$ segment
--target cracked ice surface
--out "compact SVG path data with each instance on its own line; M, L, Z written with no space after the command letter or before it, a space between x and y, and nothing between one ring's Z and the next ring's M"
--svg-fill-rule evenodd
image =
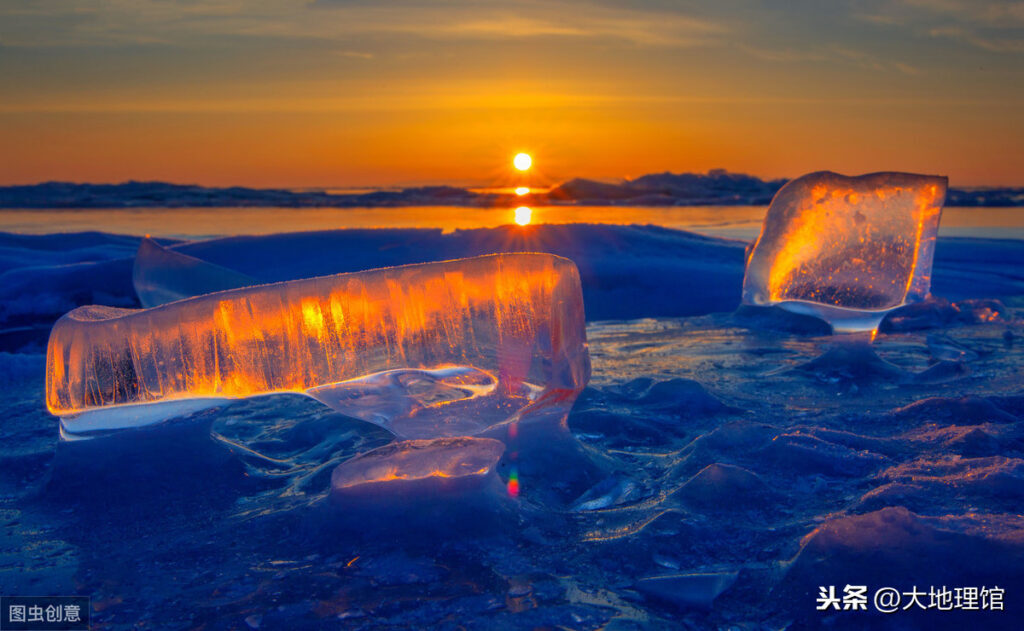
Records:
M312 278L223 291L142 310L89 306L70 311L52 328L47 355L47 406L69 434L152 423L188 410L194 403L287 392L308 394L342 413L376 423L407 439L474 434L512 418L525 407L553 401L569 406L590 377L579 274L572 261L548 254L505 254Z
M837 332L875 329L888 310L925 298L929 294L934 246L947 184L946 177L881 172L852 178L829 172L816 172L791 181L778 192L767 211L762 231L748 259L743 286L743 304L763 306L777 305L795 312L817 316L829 322Z

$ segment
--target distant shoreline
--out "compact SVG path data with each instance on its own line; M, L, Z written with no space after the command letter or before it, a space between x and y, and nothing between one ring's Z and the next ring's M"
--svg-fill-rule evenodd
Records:
M450 206L491 208L520 205L615 206L666 206L767 205L786 180L763 180L753 176L714 170L704 174L653 174L620 183L608 183L582 179L569 180L546 191L521 196L446 186L418 187L394 191L384 190L361 193L332 193L321 191L235 187L208 187L157 182L129 182L114 184L51 182L29 185L0 187L0 208L25 210L40 209L155 208L231 207L354 208L425 206ZM1024 188L950 188L945 205L963 207L1024 207Z

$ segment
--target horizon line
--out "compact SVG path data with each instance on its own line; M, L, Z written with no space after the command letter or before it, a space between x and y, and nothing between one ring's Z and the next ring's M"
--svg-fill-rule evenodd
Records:
M237 184L208 184L160 179L145 179L129 178L118 181L98 181L47 179L29 183L2 183L0 188L30 187L51 184L64 184L84 186L118 186L135 183L142 184L166 184L176 186L190 186L209 189L219 189L242 188L256 190L285 190L293 192L339 190L366 190L379 191L437 187L447 187L468 190L486 188L506 188L515 186L496 182L459 182L430 180L383 184L348 185L332 184L275 186L271 185ZM789 181L802 176L773 178L724 168L712 168L705 171L677 171L668 170L654 171L637 176L603 177L574 176L569 178L529 187L536 190L551 189L574 180L584 180L612 184L624 184L651 175L687 175L710 176L718 172L729 175L752 177L766 183L777 181ZM1024 183L976 184L956 184L950 179L950 188L973 189L1005 189L1024 188ZM912 172L892 170L882 170L852 174L837 172L842 175L853 177L876 172ZM827 172L831 169L820 169Z

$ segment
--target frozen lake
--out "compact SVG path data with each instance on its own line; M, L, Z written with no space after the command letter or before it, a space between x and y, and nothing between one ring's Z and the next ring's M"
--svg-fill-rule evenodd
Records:
M441 228L447 230L497 227L514 222L514 208L435 207L363 208L250 208L228 207L19 210L0 210L0 231L28 234L93 231L185 239L189 240L238 234L261 235L288 232L330 230L342 228ZM695 232L709 236L746 240L753 240L758 235L766 206L701 206L679 207L603 206L539 206L532 208L532 223L564 224L572 223L623 224L649 224ZM940 236L1024 239L1024 208L972 208L950 207L943 212Z
M734 311L740 298L744 245L653 226L541 225L522 230L507 226L446 234L427 229L347 230L232 237L176 244L174 249L266 282L502 251L548 251L574 260L581 273L592 375L557 441L538 442L496 467L502 481L515 479L515 492L433 498L412 505L398 500L374 509L330 504L333 468L394 439L384 430L292 392L232 401L191 417L92 441L61 442L56 419L45 406L45 343L53 321L79 304L137 306L131 275L139 238L122 234L0 235L0 594L88 594L95 628L318 629L466 628L680 629L914 629L1018 629L1014 609L1024 588L1024 398L1021 394L1024 241L943 237L937 245L932 288L939 299L890 324L871 347L908 376L898 379L862 368L807 368L834 340L813 327ZM88 215L79 211L20 213L40 230L137 230L196 231L314 228L291 220L313 210L189 210L88 212L108 223L67 225ZM899 590L904 608L914 590L926 593L922 607L892 613L817 610L820 586ZM936 611L926 595L947 588L1005 594L1005 611ZM756 227L759 209L647 209L648 215L690 212L691 230L700 212ZM467 218L497 211L448 209ZM947 213L947 231L959 215L978 210ZM330 210L322 216L347 217L352 211ZM137 229L113 223L135 217ZM635 209L600 208L609 215Z

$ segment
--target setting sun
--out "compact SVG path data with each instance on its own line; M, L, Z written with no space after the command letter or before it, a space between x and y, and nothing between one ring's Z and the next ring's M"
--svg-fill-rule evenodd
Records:
M530 224L532 214L532 210L528 207L523 206L515 209L514 214L514 219L516 224L523 226Z
M525 195L530 193L530 189L527 187L517 187L515 190L516 195L521 196Z
M521 171L526 171L531 167L532 163L532 159L530 155L525 153L519 153L514 157L513 162L515 168Z

